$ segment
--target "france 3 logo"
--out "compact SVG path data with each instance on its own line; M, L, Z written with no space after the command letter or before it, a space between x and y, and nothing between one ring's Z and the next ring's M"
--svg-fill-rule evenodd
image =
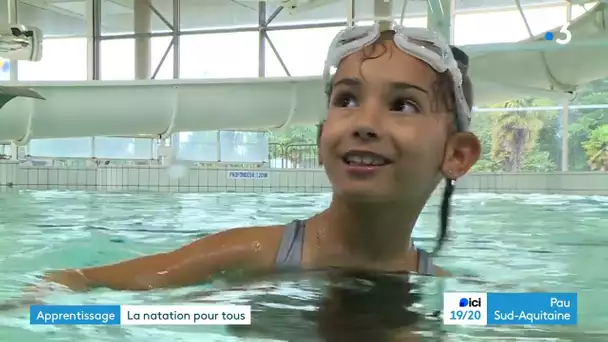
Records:
M443 323L447 325L487 325L487 293L453 292L444 292L443 307Z

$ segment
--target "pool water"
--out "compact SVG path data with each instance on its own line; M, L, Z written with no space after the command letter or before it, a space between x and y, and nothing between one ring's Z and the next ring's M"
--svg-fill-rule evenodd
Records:
M472 194L455 196L450 239L437 262L459 275L476 276L491 283L483 285L450 278L442 283L433 279L409 277L421 293L421 298L413 310L423 315L437 309L440 291L575 291L579 293L579 325L572 327L444 327L434 318L422 318L410 330L421 334L418 340L468 341L473 340L585 341L608 341L608 252L608 197ZM45 269L100 265L146 254L170 250L201 236L237 226L285 223L297 218L304 218L326 208L330 194L131 194L40 191L0 193L0 303L19 296L22 289ZM60 304L97 303L137 304L226 303L253 305L253 326L242 328L206 327L154 327L30 326L27 308L0 311L0 341L159 341L322 341L318 327L349 318L330 317L322 324L318 312L328 300L326 275L303 274L279 279L263 280L231 287L221 283L177 290L167 290L138 293L113 291L102 289L83 294L57 292L44 298L49 303ZM438 201L435 197L426 207L415 230L417 244L431 249L437 227Z

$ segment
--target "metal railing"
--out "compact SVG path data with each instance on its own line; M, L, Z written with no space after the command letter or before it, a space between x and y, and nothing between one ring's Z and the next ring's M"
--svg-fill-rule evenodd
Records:
M275 144L269 144L269 168L307 169L316 168L320 166L318 154L318 149L316 144Z

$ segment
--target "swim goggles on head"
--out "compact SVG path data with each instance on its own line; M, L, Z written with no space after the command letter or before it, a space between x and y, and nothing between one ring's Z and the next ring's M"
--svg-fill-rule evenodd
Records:
M453 80L456 105L457 126L460 131L468 130L470 122L470 111L463 90L463 75L455 58L450 45L436 33L422 28L408 28L398 25L393 25L392 29L395 33L394 38L395 45L402 51L426 63L438 73L443 73L447 71ZM342 59L372 44L380 37L381 32L379 24L369 26L357 26L349 27L339 32L330 45L328 52L324 70L324 79L326 83L331 82L331 72L333 68L337 68Z

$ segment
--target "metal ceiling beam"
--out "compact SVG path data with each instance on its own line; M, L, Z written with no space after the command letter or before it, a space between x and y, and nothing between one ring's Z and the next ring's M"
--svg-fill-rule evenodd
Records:
M266 45L265 43L266 39L266 34L265 30L269 22L273 20L274 18L279 12L275 11L271 16L271 17L267 19L267 11L266 2L259 2L258 5L258 70L258 77L265 77ZM281 9L283 7L278 7Z
M8 24L18 24L19 20L18 15L18 10L19 4L18 0L7 0L8 18ZM9 68L10 77L9 75L11 81L18 81L18 61L14 60L9 60Z
M453 19L455 11L454 7L455 1L447 0L428 0L427 5L427 28L436 32L451 43L454 41Z

